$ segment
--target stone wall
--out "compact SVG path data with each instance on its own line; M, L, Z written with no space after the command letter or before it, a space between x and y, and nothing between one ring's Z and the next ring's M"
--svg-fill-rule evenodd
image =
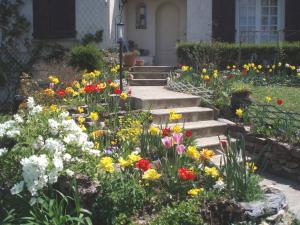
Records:
M246 144L246 150L250 156L257 158L260 163L261 169L265 169L270 172L278 174L282 176L287 177L300 182L300 146L294 146L284 143L279 142L274 139L264 138L258 137L245 130L244 128L237 129L236 127L230 129L233 135L235 136L240 133L244 135Z

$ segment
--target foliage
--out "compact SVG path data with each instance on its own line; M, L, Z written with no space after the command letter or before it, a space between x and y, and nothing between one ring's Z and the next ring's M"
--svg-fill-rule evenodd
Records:
M199 212L199 200L197 199L191 199L186 201L175 203L171 206L168 206L162 209L162 210L159 214L154 220L149 223L151 225L183 225L181 224L188 225L200 225L204 224Z
M102 224L118 224L117 220L120 220L123 215L130 216L136 211L143 208L146 195L145 189L141 186L137 180L130 176L126 176L117 173L110 176L105 176L101 178L100 182L101 182L100 192L95 202L93 210L94 219L97 223Z
M259 184L260 180L260 177L254 174L257 169L253 162L247 162L245 150L245 142L243 137L234 141L229 141L229 143L224 146L221 145L224 152L224 159L222 169L227 191L231 196L239 201L253 201L262 198L262 190ZM231 140L229 136L228 140Z
M85 46L83 45L76 46L71 49L70 56L70 60L69 62L72 67L77 68L80 70L86 70L89 72L96 70L102 69L104 65L103 60L103 56L102 52L94 45L90 44Z
M91 43L98 43L103 41L103 30L99 30L98 32L97 30L95 34L93 34L89 33L84 36L81 41L83 45L87 45Z
M239 65L249 62L257 63L262 64L267 60L269 64L273 64L279 62L288 62L294 64L299 64L300 60L300 56L299 51L300 45L298 42L294 42L290 43L286 42L278 44L260 44L262 45L250 44L222 43L216 42L212 43L204 42L188 42L180 44L177 48L177 53L180 63L196 67L201 66L212 64L217 65L221 67L234 64Z

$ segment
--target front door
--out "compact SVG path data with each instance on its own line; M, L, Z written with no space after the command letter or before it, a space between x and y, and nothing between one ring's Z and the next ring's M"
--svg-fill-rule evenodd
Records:
M158 65L177 65L176 46L177 41L180 39L180 28L179 24L180 12L178 7L174 3L168 2L158 7L156 14L156 46L155 63Z

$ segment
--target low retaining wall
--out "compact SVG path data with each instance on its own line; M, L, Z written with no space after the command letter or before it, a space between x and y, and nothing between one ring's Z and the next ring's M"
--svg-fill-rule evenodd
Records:
M281 143L273 139L257 137L244 129L244 128L233 126L229 129L232 136L238 136L238 134L242 134L244 136L246 144L246 150L249 155L254 157L258 159L258 163L262 168L267 170L270 172L278 174L282 176L288 177L299 182L300 182L300 146L293 146L285 143Z

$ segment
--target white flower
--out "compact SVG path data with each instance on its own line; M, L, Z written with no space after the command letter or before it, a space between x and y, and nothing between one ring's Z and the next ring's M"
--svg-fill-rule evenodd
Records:
M37 201L38 200L34 197L32 197L29 202L29 203L32 207Z
M0 148L0 157L8 152L7 148Z
M69 116L69 112L67 111L65 111L63 112L59 115L60 120L61 119L65 119Z
M30 110L31 109L35 106L35 102L33 97L29 97L27 100L27 106Z
M12 195L18 194L18 193L22 192L22 191L24 187L24 181L20 181L22 182L17 183L12 187L10 191Z
M11 129L13 130L8 130L6 133L7 137L12 138L14 138L20 135L20 131L17 129Z
M78 137L74 134L71 133L67 135L63 140L66 144L77 144L78 140Z
M58 134L59 130L59 124L56 120L52 119L48 119L48 124L50 131L51 134L54 135Z
M286 63L285 66L287 68L291 67L290 66L290 64Z
M221 190L225 187L225 185L223 181L219 179L220 180L216 181L215 186L214 184L213 188Z
M30 112L30 115L34 115L41 112L43 110L42 106L38 105L36 106L34 106Z
M60 154L64 152L65 152L66 149L63 143L59 140L51 138L48 138L45 142L44 148L47 150L48 150L55 154Z
M67 162L70 162L72 158L73 157L69 154L67 153L63 155L63 160Z
M99 158L100 154L100 151L98 150L92 149L88 149L87 152L92 155L98 156Z
M68 176L73 177L74 173L75 175L74 171L73 171L69 169L68 169L65 171Z
M54 169L52 170L51 171L48 175L49 180L48 178L49 185L50 184L52 184L57 182L58 178L58 171Z
M14 116L14 120L18 123L23 123L24 121L22 117L18 114L15 114Z
M21 163L23 172L22 171L23 179L24 181L28 190L31 194L33 196L34 196L38 193L36 192L44 187L45 187L48 181L48 176L46 175L48 164L48 160L47 156L44 154L39 156L33 155L28 158L23 158L20 163Z
M37 139L33 144L33 148L36 150L41 149L44 147L44 140L42 136L40 134Z
M59 172L63 170L63 162L62 158L57 155L55 155L53 159L53 161L52 161L56 171L60 171Z

